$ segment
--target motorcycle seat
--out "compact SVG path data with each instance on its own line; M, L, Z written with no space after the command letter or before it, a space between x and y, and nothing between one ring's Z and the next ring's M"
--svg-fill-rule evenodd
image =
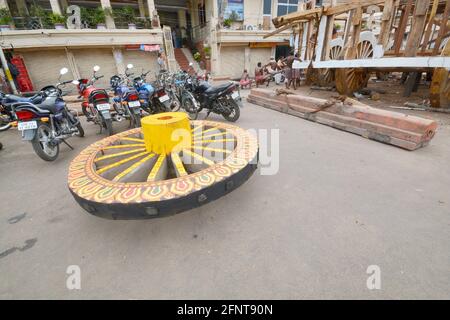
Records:
M56 107L55 99L53 98L48 98L43 101L41 102L43 103L36 104L37 107L44 110L48 110L49 112L54 114L57 112Z
M35 103L39 103L41 99L41 96L38 94L29 97L25 97L11 94L7 94L6 96L5 94L5 103L9 104L19 102L29 102L35 104Z
M235 84L233 83L228 83L220 85L216 86L213 86L209 88L204 92L207 94L216 94L221 92L229 88Z

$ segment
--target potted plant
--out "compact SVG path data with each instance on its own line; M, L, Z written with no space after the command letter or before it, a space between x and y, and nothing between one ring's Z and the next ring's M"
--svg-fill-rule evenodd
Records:
M205 57L205 59L210 59L211 55L211 47L209 46L205 46L203 49Z
M56 29L60 30L61 29L65 29L65 24L66 18L62 15L56 13L52 13L49 15L49 19Z
M199 62L201 59L201 55L198 51L194 53L193 57L195 61Z
M103 9L102 7L98 7L93 11L92 20L93 25L96 25L97 29L106 29L106 15L108 14L112 14L111 9L109 8Z
M114 18L117 18L119 22L125 23L124 22L128 23L128 28L131 29L136 29L134 9L132 7L128 6L123 6L125 7L114 9L113 12Z
M224 18L223 25L226 29L229 29L230 28L232 24L232 20L229 18L225 19Z
M12 21L12 18L8 9L6 8L1 8L0 11L0 30L2 31L6 31L11 29L10 25Z

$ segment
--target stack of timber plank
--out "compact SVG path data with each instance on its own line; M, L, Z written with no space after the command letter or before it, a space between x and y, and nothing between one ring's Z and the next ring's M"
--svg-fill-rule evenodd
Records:
M437 122L432 120L381 109L374 108L349 98L342 101L338 99L327 100L296 94L283 94L277 95L274 91L267 89L252 89L247 99L248 102L295 116L326 125L362 136L366 138L393 145L408 150L415 150L427 145L434 136L437 128Z

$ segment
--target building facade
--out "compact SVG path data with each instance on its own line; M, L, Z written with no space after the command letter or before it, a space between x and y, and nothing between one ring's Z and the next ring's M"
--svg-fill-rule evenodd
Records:
M265 63L272 57L286 54L289 49L289 32L283 32L267 39L263 37L275 29L270 20L276 16L294 12L302 8L304 0L99 0L0 0L2 49L21 59L27 71L34 90L55 82L62 67L68 67L71 73L65 77L74 79L91 77L93 65L99 65L104 76L99 85L107 85L110 76L123 73L126 65L131 62L135 67L135 72L154 70L153 75L159 70L156 61L158 52L165 50L171 70L184 66L180 58L184 55L187 61L192 61L194 52L199 52L201 59L201 66L210 70L213 77L220 78L238 78L245 68L252 74L258 62Z

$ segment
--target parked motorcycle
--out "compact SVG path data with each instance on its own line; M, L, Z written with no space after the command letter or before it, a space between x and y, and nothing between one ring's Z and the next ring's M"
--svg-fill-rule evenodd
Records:
M113 102L114 100L113 106L116 112L120 115L130 120L130 125L134 127L140 127L141 123L141 104L138 92L134 88L129 86L129 79L128 77L132 74L128 72L133 68L133 64L128 64L127 69L125 73L125 78L122 78L116 75L111 77L110 82L114 95Z
M23 140L30 141L36 154L45 161L53 161L58 157L59 151L59 145L62 141L72 149L74 148L66 142L66 139L75 135L83 138L84 132L76 112L69 110L62 97L62 92L61 88L69 83L78 84L78 80L69 80L52 85L44 87L39 93L32 97L28 98L10 95L5 96L5 101L11 101L11 107L18 121L18 130L22 132L22 136ZM67 68L61 68L58 80L69 71Z
M200 107L198 111L199 112L205 108L207 111L206 119L211 112L222 115L225 119L231 122L234 122L238 120L240 116L240 110L243 106L240 94L239 87L236 83L231 81L228 83L216 86L213 86L206 81L201 80L196 77L191 77L193 81L191 86L193 95L199 103Z
M156 83L154 87L152 84L146 82L146 75L150 72L142 72L140 76L133 79L133 84L134 88L138 91L139 97L145 111L146 111L150 114L154 114L158 113L163 112L173 111L171 107L172 103L171 99L167 93L163 85Z
M194 96L191 92L193 89L193 80L187 71L182 71L174 76L174 82L176 89L175 93L177 98L181 103L181 107L185 110L191 120L195 120L197 119L200 108L199 104ZM192 67L192 63L190 63L189 66Z
M112 122L115 121L122 121L123 117L114 111L110 103L109 95L105 89L99 89L94 86L95 82L104 76L97 76L97 72L100 70L100 66L93 66L93 76L90 80L86 79L80 79L78 87L79 94L83 97L82 107L82 111L88 122L92 122L100 126L100 134L105 128L109 136L114 134Z

